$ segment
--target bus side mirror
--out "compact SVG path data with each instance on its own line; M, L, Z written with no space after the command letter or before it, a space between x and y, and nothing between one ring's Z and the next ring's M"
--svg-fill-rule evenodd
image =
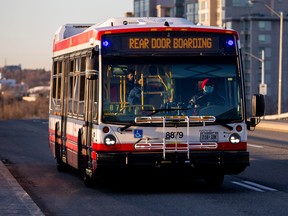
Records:
M97 45L96 47L91 50L91 52L90 57L87 57L86 60L86 76L88 80L94 80L98 79L98 71L99 63L98 65L99 50L99 46Z
M250 121L247 121L247 126L248 130L250 130L252 126L254 128L256 125L260 123L260 117L264 116L265 110L265 103L264 96L261 94L257 94L252 96L252 118L251 116Z
M265 110L265 103L264 96L261 94L256 94L258 95L253 95L252 98L252 116L255 117L260 117L264 116Z

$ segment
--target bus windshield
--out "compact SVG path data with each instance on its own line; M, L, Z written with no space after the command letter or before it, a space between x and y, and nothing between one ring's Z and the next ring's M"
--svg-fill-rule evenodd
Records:
M215 116L216 120L223 122L234 122L243 120L243 106L241 98L241 85L239 64L236 56L140 56L112 56L103 58L102 74L103 96L103 112L102 121L108 123L118 123L123 124L134 121L135 117L145 116Z

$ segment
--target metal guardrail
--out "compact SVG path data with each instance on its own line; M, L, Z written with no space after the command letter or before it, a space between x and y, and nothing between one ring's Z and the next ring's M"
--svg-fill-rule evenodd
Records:
M283 114L267 115L263 116L262 118L266 120L275 120L284 119L288 119L288 113L281 113Z
M268 120L264 119L266 120L261 120L261 122L256 126L256 130L259 129L272 131L281 132L288 132L288 121L286 120Z

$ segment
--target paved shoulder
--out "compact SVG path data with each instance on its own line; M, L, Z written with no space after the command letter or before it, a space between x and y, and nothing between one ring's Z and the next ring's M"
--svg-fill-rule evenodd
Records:
M12 215L31 216L29 215L38 216L44 216L44 215L40 209L33 201L31 198L24 189L23 189L12 175L8 169L3 163L0 159L0 215Z

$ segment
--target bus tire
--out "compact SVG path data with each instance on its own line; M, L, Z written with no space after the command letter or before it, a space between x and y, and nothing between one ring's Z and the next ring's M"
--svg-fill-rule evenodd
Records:
M55 125L55 151L56 165L57 169L59 172L63 172L66 171L67 167L67 166L62 160L61 147L59 143L58 144L58 139L59 123L58 121Z
M86 156L82 154L82 146L83 146L82 142L82 138L83 132L81 128L78 131L78 137L77 141L78 149L78 172L81 180L84 182L85 186L89 188L93 186L93 178L86 174L87 161Z
M221 172L212 172L214 173L210 173L206 175L205 176L205 180L206 186L210 189L217 189L221 188L222 185L224 180L224 174Z
M84 159L85 160L82 154L82 130L81 127L78 131L78 136L77 140L78 152L77 156L78 158L78 174L79 172L80 179L84 181L85 177L85 163Z
M56 158L56 166L58 171L61 172L65 172L67 169L67 165L60 159L62 158L58 159L60 158Z
M94 186L94 182L92 177L91 177L86 174L84 174L83 179L84 185L89 188L93 187Z

